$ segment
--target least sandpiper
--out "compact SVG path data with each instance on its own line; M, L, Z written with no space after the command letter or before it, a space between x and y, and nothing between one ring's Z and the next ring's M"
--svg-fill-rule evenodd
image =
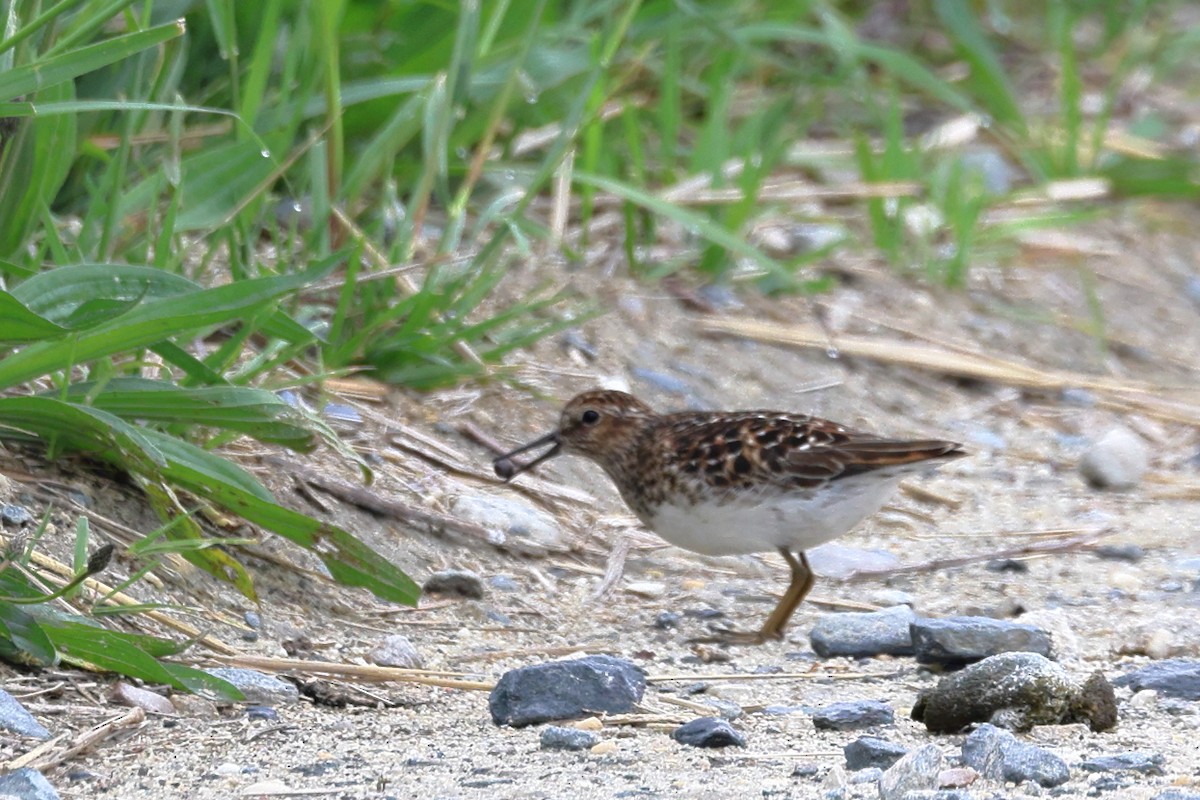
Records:
M581 455L597 463L613 481L627 504L646 526L671 544L702 554L725 555L778 551L791 567L791 582L784 596L758 632L723 631L717 640L750 643L782 638L785 625L814 582L804 551L842 535L884 504L904 477L964 454L959 443L936 440L903 440L883 438L812 416L773 411L691 412L659 414L628 393L600 390L579 394L564 407L557 430L495 459L495 473L505 481L560 453ZM551 449L522 465L512 460L515 456L547 445Z

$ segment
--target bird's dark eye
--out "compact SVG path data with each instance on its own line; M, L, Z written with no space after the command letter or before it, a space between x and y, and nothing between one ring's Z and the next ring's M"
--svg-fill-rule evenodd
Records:
M600 419L600 413L593 409L584 411L580 418L583 424L588 425L595 425Z

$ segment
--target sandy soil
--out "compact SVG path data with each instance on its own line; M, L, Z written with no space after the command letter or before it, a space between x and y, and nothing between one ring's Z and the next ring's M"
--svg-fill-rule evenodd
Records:
M595 349L592 357L556 337L511 360L521 389L503 383L424 396L394 395L347 438L380 458L376 493L445 512L459 495L493 494L553 512L562 527L546 553L530 556L528 542L489 543L378 517L322 495L325 513L303 498L287 475L243 454L286 503L338 520L420 579L450 567L512 577L520 591L489 590L482 601L427 598L419 610L398 609L263 558L250 560L263 599L260 609L198 575L164 570L160 594L142 583L141 596L195 608L209 631L248 653L300 656L355 663L391 632L410 636L428 666L491 681L510 668L577 653L610 653L633 659L655 678L646 696L647 723L603 726L601 753L541 752L536 729L499 729L490 723L486 693L407 685L342 685L357 705L340 708L305 701L279 708L277 720L249 720L244 710L193 701L179 718L153 717L46 772L64 798L210 798L294 796L353 798L732 797L807 798L837 784L843 746L862 732L821 732L804 713L775 715L761 709L875 697L897 707L897 722L879 735L911 745L935 742L956 756L962 736L931 737L906 714L919 691L937 680L908 659L821 660L812 653L806 634L819 616L909 593L923 615L1055 611L1075 635L1061 659L1071 674L1122 674L1158 655L1196 655L1200 638L1200 447L1196 427L1114 405L1106 392L1036 392L862 358L703 333L706 320L744 318L807 325L820 313L834 333L960 348L1032 364L1161 385L1200 385L1196 302L1183 289L1196 275L1200 241L1184 233L1148 233L1144 215L1073 233L1082 253L1026 249L1009 268L978 267L966 292L942 292L870 264L843 263L839 289L811 300L738 293L736 307L700 311L668 289L594 271L532 266L511 281L513 294L551 272L609 309L568 341ZM768 612L787 575L777 557L708 559L667 547L638 529L598 471L582 461L559 459L533 478L508 488L490 478L488 451L458 433L465 421L508 445L549 429L563 400L598 384L626 385L657 407L771 407L811 412L884 433L944 436L965 442L973 454L918 483L942 500L906 495L840 542L868 563L884 551L909 566L955 555L978 555L961 567L819 583L782 642L718 652L729 660L707 663L686 642L704 623L687 615L678 631L653 627L660 612L718 609L737 627L754 627ZM1038 729L1024 738L1055 750L1073 767L1073 780L1055 796L1086 796L1095 777L1076 768L1083 757L1135 749L1164 754L1165 776L1136 776L1112 797L1148 798L1170 785L1200 791L1200 703L1141 701L1123 704L1118 729L1097 735L1078 725ZM124 712L107 700L110 678L63 671L28 674L0 664L0 678L56 734L72 735ZM49 465L2 451L0 497L40 513L39 481L85 487L98 513L144 532L156 525L131 489L72 464ZM1147 439L1152 469L1135 491L1103 493L1084 486L1075 466L1086 443L1119 422ZM668 732L695 713L669 702L698 681L742 705L747 748L706 752L677 745ZM1028 573L988 571L988 552L1102 533L1108 543L1137 543L1147 554L1135 563L1106 560L1083 548L1027 558ZM1079 267L1094 271L1109 345L1082 332L1092 322ZM595 595L616 545L629 548L623 575L602 598ZM66 554L77 512L60 509L46 541ZM262 635L249 643L232 624L248 609L262 614ZM307 555L269 539L257 549L311 569ZM299 462L352 479L352 473L327 453ZM1026 790L978 782L975 796L1014 796ZM5 740L0 764L32 744ZM442 444L444 451L413 443L419 434ZM851 796L877 796L868 785L851 787ZM1145 209L1163 231L1163 209Z

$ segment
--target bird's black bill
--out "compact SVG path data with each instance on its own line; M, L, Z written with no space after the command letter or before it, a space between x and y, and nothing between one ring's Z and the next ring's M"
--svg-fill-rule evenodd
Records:
M517 475L528 470L553 457L559 453L562 446L556 431L532 442L515 449L496 458L493 462L494 470L497 476L506 481L510 480ZM549 450L531 461L523 464L514 462L512 458L528 451L542 447L548 444L553 445Z

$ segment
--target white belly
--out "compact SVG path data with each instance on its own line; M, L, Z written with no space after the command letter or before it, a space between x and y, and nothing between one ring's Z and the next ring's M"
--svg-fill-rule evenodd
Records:
M849 478L827 484L814 491L795 492L787 495L750 497L725 503L705 502L690 506L665 505L658 507L651 518L644 520L649 528L669 543L691 551L709 555L729 555L774 551L784 547L797 552L806 550L845 534L867 516L879 509L893 493L903 476L881 481L875 476L866 478Z

